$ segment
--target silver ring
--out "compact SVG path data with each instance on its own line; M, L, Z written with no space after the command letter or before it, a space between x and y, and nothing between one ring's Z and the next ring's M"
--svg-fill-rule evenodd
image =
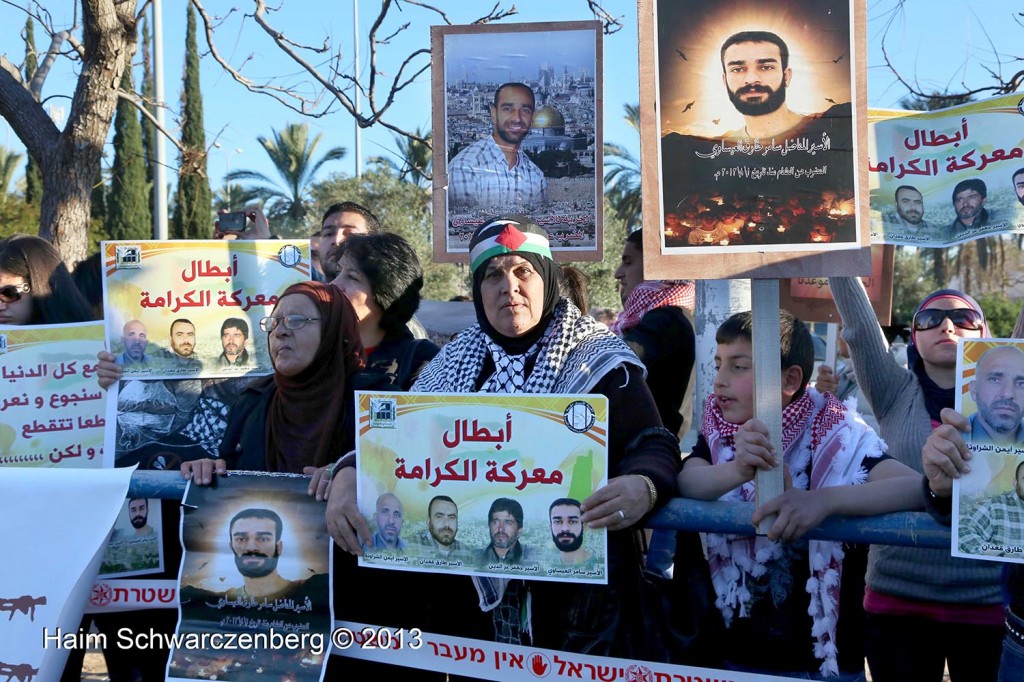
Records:
M626 516L623 510L619 509L618 513L622 521L623 519L623 522L626 518Z

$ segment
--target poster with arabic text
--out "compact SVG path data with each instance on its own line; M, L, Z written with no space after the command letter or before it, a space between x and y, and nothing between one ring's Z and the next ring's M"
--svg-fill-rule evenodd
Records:
M358 501L373 533L359 564L405 570L607 584L607 532L583 527L580 504L607 481L608 400L602 396L373 393L357 391L357 443Z
M0 326L0 466L79 468L99 468L113 466L113 453L104 449L104 433L107 416L107 393L98 386L95 376L98 352L103 350L103 322L89 322L57 325Z
M108 346L127 378L166 379L231 377L272 373L265 334L260 331L259 321L270 314L281 293L292 284L310 280L309 244L307 240L211 241L176 241L103 242L104 288Z

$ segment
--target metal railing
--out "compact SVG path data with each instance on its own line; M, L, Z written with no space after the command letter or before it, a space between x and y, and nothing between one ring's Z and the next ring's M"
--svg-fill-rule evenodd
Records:
M924 512L903 512L874 516L831 516L805 536L809 539L836 540L866 544L883 544L948 549L950 545L950 529L939 524ZM754 508L753 503L713 502L674 498L646 524L649 528L754 535L754 527L750 521ZM186 482L177 471L137 471L132 475L129 497L182 499Z

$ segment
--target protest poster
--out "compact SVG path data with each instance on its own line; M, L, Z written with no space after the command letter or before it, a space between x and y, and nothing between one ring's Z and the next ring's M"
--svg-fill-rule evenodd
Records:
M779 305L804 322L818 322L841 323L841 317L834 303L829 285L828 277L823 276L779 280ZM889 325L891 320L895 246L876 244L871 247L871 274L861 278L880 325Z
M944 247L995 234L1024 231L1024 135L1021 131L1024 98L1018 93L928 112L870 109L868 133L871 240L877 242L928 247Z
M180 619L168 665L167 680L210 679L213 675L249 679L259 676L269 679L322 680L332 624L331 595L329 579L331 541L327 531L324 504L306 493L310 478L297 475L246 472L217 477L216 486L188 485L183 500L181 530L183 553L179 583Z
M372 544L365 546L359 565L403 570L607 584L607 532L582 527L580 504L607 481L607 398L599 396L377 393L357 391L357 457L359 506L373 531Z
M230 377L272 374L266 336L260 332L259 321L270 314L281 292L292 284L310 279L309 241L305 240L211 241L166 241L103 242L104 290L108 347L127 378L166 379Z
M952 555L962 557L1022 563L1024 559L1024 528L1019 521L1024 514L1024 343L1010 339L958 339L956 400L955 409L969 419L970 429L963 436L972 454L969 471L953 481Z
M557 261L601 261L603 240L602 27L600 20L519 24L483 24L431 27L433 130L433 171L434 262L467 262L469 241L475 229L494 216L519 214L528 216L549 232L551 249Z
M84 608L99 567L104 543L127 493L132 472L128 469L86 469L9 467L0 476L0 518L4 519L3 545L5 561L0 562L0 678L22 682L59 679L70 651L103 645L103 636L79 630Z
M861 114L865 103L864 6L859 0L784 0L768 4L755 0L722 3L717 0L641 0L639 12L641 59L641 130L643 166L644 224L661 228L644 231L644 266L646 279L677 279L681 271L694 278L772 278L867 274L869 235L859 216L868 210L864 173L858 169L865 132Z
M112 466L114 452L104 449L104 433L107 417L107 395L96 383L97 353L104 349L102 321L56 325L0 326L0 385L4 386L0 394L0 467L102 468Z
M99 579L105 579L163 572L163 544L160 531L161 527L161 503L160 499L128 498L124 503L112 530L99 570Z

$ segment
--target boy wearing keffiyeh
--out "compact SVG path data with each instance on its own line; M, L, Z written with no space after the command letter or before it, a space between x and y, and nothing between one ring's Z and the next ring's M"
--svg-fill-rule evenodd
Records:
M919 479L910 469L885 454L886 446L851 407L807 385L813 366L813 344L808 328L789 313L780 309L780 339L784 453L775 453L764 424L753 418L754 396L750 312L733 315L717 331L715 391L705 405L701 434L678 479L681 494L689 498L753 501L755 471L785 465L786 492L755 510L753 524L772 513L778 515L766 538L708 534L707 551L718 605L728 626L725 649L730 669L779 674L811 674L826 679L854 679L863 674L863 662L841 671L837 640L843 548L840 542L799 540L831 514L864 515L921 508L924 502Z

